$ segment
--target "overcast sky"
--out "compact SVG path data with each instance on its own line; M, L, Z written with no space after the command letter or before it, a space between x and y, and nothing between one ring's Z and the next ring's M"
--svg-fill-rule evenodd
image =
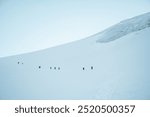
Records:
M101 31L110 26L122 20L136 16L150 11L150 0L91 0L0 0L0 57L14 55L22 53L25 53L46 48L81 39Z

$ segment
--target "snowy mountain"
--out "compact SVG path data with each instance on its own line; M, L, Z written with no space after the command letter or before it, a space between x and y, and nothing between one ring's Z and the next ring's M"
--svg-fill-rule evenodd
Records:
M0 59L0 99L150 99L150 71L149 73L150 65L150 52L149 54L150 46L150 12L142 15L123 21L101 32L87 38L60 46L26 54L18 55L17 56L5 57ZM105 42L109 42L112 41L111 43L102 43Z

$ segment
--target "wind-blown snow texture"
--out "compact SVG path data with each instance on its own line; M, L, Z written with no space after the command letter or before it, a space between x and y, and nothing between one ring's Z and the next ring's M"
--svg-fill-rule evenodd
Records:
M138 16L135 17L130 19L125 20L107 29L102 32L95 35L93 35L93 39L94 37L98 39L97 42L109 42L117 39L123 36L136 31L142 30L142 29L150 27L150 13L148 13Z
M112 27L107 29L103 32L98 34L107 34L104 39L98 36L92 36L88 38L75 42L53 48L48 49L36 52L25 54L10 57L0 58L0 99L150 99L150 71L149 73L150 65L150 45L150 28L148 27L149 23L149 13L122 22ZM96 41L100 42L109 41L117 39L117 38L121 38L117 41L113 41L112 43L96 43ZM122 30L124 33L119 34ZM120 36L114 36L118 34ZM133 24L134 21L134 25L128 25Z

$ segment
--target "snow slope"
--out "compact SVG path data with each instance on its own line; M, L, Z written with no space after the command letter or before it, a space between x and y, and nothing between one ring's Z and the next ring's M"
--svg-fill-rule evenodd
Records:
M143 14L139 16L133 17L133 18L122 21L119 23L103 31L92 36L92 39L96 39L98 43L99 42L104 43L104 42L108 42L118 39L123 36L131 33L134 32L150 27L150 13L147 13Z
M149 73L150 65L150 52L149 54L150 46L150 29L149 24L150 14L149 13L136 17L132 19L126 20L116 25L109 28L102 32L79 41L48 49L36 52L14 56L2 58L0 60L0 99L150 99L150 71ZM111 41L111 43L96 43L99 42L108 42ZM119 39L116 42L111 40Z

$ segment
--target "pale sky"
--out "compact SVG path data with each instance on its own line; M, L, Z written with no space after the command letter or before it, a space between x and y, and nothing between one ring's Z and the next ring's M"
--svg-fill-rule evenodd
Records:
M14 55L22 53L26 53L34 51L59 45L81 39L101 31L122 20L136 16L150 11L150 0L52 0L0 0L0 57Z

